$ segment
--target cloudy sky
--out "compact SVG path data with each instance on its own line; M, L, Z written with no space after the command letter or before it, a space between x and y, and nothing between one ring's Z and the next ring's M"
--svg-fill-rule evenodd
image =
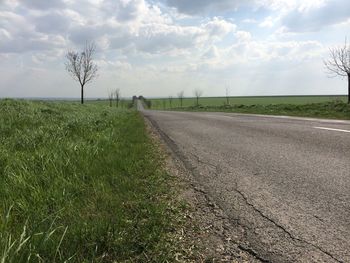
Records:
M136 94L151 97L174 96L183 89L186 96L193 96L193 89L202 89L205 96L223 96L227 86L232 96L259 95L327 94L346 94L346 81L339 78L328 78L322 62L328 57L329 47L343 44L350 27L350 0L345 0L0 0L0 97L79 97L79 87L64 70L64 53L70 49L80 50L86 41L93 41L97 44L96 60L100 69L98 79L85 88L88 97L105 97L110 89L120 88L124 97Z

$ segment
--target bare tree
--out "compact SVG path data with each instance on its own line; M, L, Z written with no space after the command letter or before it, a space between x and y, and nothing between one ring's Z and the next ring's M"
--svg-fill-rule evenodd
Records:
M331 48L330 51L330 59L325 61L324 62L325 66L332 77L339 76L343 77L347 77L348 81L348 104L350 104L350 45L348 44L346 39L345 42L343 46Z
M184 92L185 91L180 91L177 95L180 101L180 105L182 109L183 106Z
M203 91L199 89L195 89L194 92L194 94L196 98L196 106L199 106L199 98L202 96L203 92Z
M113 91L109 91L108 94L108 98L110 107L112 107L113 100L114 94L114 92Z
M172 108L172 104L173 98L172 96L169 96L169 102L170 108Z
M116 107L118 108L119 107L119 103L121 94L120 89L116 89L114 93L114 95L116 102Z
M82 52L72 51L68 51L66 55L66 60L65 65L68 72L74 80L78 81L81 87L81 103L84 104L84 89L85 85L92 81L93 79L97 77L97 73L98 69L97 65L94 63L93 58L94 52L95 54L96 47L94 43L86 43L84 48Z

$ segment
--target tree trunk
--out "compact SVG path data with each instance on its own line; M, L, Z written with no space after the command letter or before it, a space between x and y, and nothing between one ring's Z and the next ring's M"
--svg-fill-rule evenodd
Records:
M81 85L81 104L84 104L84 87L85 86Z
M350 74L348 74L348 104L350 104Z

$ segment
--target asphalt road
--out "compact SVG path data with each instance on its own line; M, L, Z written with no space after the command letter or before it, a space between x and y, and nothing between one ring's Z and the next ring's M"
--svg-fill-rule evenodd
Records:
M146 118L159 128L170 144L177 149L179 155L192 165L196 173L196 180L226 213L232 222L245 228L245 234L240 242L264 261L269 262L350 262L350 122L325 120L219 113L203 113L143 111Z

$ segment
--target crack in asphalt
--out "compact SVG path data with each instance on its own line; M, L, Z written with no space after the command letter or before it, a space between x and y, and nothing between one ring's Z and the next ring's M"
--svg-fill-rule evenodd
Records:
M202 160L196 155L192 153L189 154L191 155L197 159L197 162L210 166L216 169L217 169L217 165L211 164L210 162L206 162Z
M238 244L238 248L248 253L255 258L264 263L271 263L271 261L265 258L264 258L256 252L253 248L244 246L242 244ZM196 159L198 163L209 166L214 169L216 170L212 172L217 176L219 176L216 171L222 171L222 169L218 167L219 166L206 161L203 161L200 157L195 154L191 153L189 153L190 155ZM204 194L205 198L210 202L208 195L208 193L202 188L199 189L195 188L198 192L199 191ZM250 227L246 225L241 223L239 219L234 219L235 222L242 227L246 229L251 229ZM191 170L192 174L196 169L197 171L199 166L195 167L191 165ZM190 163L189 161L186 162Z
M213 173L217 176L219 176L218 172L219 173L223 171L222 170L218 165L213 164L209 162L204 161L196 155L192 153L188 153L197 159L197 162L202 164L207 165L215 169L217 171Z
M284 232L293 240L301 242L313 247L318 250L332 258L334 260L340 263L342 263L344 262L336 258L330 253L322 248L314 244L300 238L293 236L286 228L279 224L275 221L267 216L261 211L257 208L251 203L249 202L247 197L236 187L234 190L243 198L247 205L248 205L253 208L253 210L257 212L261 216L273 224Z
M175 156L183 163L185 168L189 170L189 172L195 176L199 176L197 171L198 167L193 166L191 162L188 159L180 150L178 146L168 135L164 133L155 121L148 117L149 116L144 115L151 124L158 132L168 146L172 151ZM240 245L236 246L243 251L247 253L259 261L269 263L271 262L267 260L258 255L256 252L249 248L246 248ZM201 193L207 201L209 203L211 198L209 196L207 192L202 188L198 188L198 186L192 184L193 189ZM238 223L240 225L244 228L247 228L247 226L242 225Z
M237 246L242 250L245 251L256 258L262 262L267 263L271 263L271 261L267 260L268 259L262 258L262 257L258 255L258 253L251 248L240 245Z
M313 215L314 217L323 223L324 221L322 218L316 215Z
M248 198L238 189L236 181L236 186L233 190L241 196L245 203L249 206L255 211L263 218L271 223L281 230L291 239L308 245L323 253L331 258L335 261L340 263L344 263L344 261L340 260L335 257L329 252L318 246L310 242L294 236L286 228L267 216L261 211L253 204L249 202ZM175 141L171 139L168 135L163 132L156 122L149 117L145 116L155 128L173 152L183 163L186 168L195 176L199 174L198 167L192 165L191 161L185 156L179 148ZM237 247L253 256L257 259L263 262L272 262L262 257L255 251L251 248L242 246L240 243ZM211 163L202 160L196 155L191 153L189 154L196 158L198 163L212 167L216 172L213 171L216 176L220 176L217 174L218 170L222 172L222 169ZM207 192L201 189L201 191L209 201L209 197ZM239 223L243 228L251 229L251 228L243 224Z
M236 184L235 188L233 190L239 194L243 199L248 206L249 206L255 211L262 217L273 224L274 225L285 233L286 233L288 237L295 241L301 242L306 244L320 251L330 257L334 260L340 263L344 262L340 260L335 257L330 253L322 248L312 243L297 237L296 237L289 231L283 226L278 223L269 217L265 215L262 211L257 208L251 203L249 202L247 197L243 194L243 192L238 189L237 182L235 182ZM196 155L192 153L190 154L195 157L199 163L210 166L210 167L215 168L216 171L222 171L222 169L218 167L219 166L206 161L204 161ZM260 260L264 262L270 262L265 259L264 259L259 256L259 258L257 257L258 255L255 251L250 248L248 248L244 249L244 247L240 247L248 253L253 252L250 254L256 257ZM213 172L216 176L220 176L217 173L213 171ZM241 226L246 228L247 226L240 224ZM198 167L194 168L197 169ZM317 216L314 217L318 218Z

